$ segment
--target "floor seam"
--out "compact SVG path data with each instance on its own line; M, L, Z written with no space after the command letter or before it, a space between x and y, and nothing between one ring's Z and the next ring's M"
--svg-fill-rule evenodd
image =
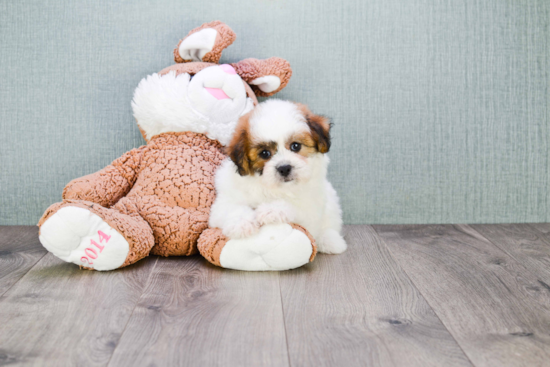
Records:
M285 336L285 340L287 351L287 355L288 363L289 367L291 367L291 363L289 346L288 341L288 335L286 326L286 322L284 308L282 292L281 285L281 278L280 273L279 271L277 275L278 279L279 290L281 305L281 309L283 321L283 325Z
M136 302L124 327L121 333L116 345L111 354L105 366L108 367L110 363L112 358L116 351L129 323L130 323L132 317L134 312L142 298L149 283L151 277L156 266L158 262L159 257L157 257L155 263L152 268L144 285L143 290Z
M406 271L396 259L393 254L391 250L387 245L386 242L372 225L368 227L372 228L378 239L384 246L388 252L393 261L398 265L401 270L409 280L413 286L419 293L425 301L439 321L445 328L449 334L453 339L464 355L472 366L476 366L471 359L462 346L453 334L452 332L443 321L435 309L426 297L417 286L416 284Z
M1 298L10 290L24 278L30 271L36 267L36 266L49 252L46 251L23 275L15 282L1 294L0 293L0 298Z
M488 237L470 225L468 224L464 224L470 229L478 234L491 244L508 256L518 264L526 270L524 271L530 274L535 278L536 278L538 281L540 277L535 273L534 273L517 258L511 253L506 250L506 249L501 247ZM530 227L531 228L535 230L536 232L540 234L540 232L534 228ZM549 244L546 240L541 240L544 242L548 244ZM497 226L501 224L490 224Z
M531 224L532 223L523 223L538 234L540 235L540 240L550 246L550 240L547 239L547 234L546 234L542 232ZM542 223L545 224L547 223Z

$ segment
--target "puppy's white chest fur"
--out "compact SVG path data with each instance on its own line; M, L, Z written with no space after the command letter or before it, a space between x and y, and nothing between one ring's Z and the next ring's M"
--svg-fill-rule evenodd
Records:
M268 212L271 205L273 212L286 211L286 218L292 222L300 225L307 229L314 238L318 239L321 234L327 201L327 182L325 178L328 161L327 156L320 156L318 164L311 177L307 182L290 182L277 187L266 187L257 176L241 176L237 173L237 169L231 160L227 159L217 171L216 178L217 195L224 202L224 198L234 203L247 206L254 210L260 209Z

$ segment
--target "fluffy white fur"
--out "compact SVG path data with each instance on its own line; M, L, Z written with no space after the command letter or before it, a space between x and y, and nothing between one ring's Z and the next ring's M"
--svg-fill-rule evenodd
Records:
M238 75L225 73L217 65L202 70L191 79L189 74L181 74L177 76L174 71L162 76L158 74L154 74L142 79L135 91L132 103L133 112L138 124L145 134L147 139L164 132L179 132L188 131L206 134L209 138L217 140L224 145L228 143L234 130L239 117L245 114L253 108L253 101L247 97L242 80ZM222 100L217 100L205 90L204 85L213 85L224 90L230 98Z
M246 238L257 233L262 226L270 224L285 223L296 223L306 228L315 239L320 252L329 253L340 253L346 250L347 245L340 233L342 225L342 215L337 194L326 178L329 159L326 154L316 153L306 158L285 148L285 143L291 135L309 130L305 118L294 103L277 100L270 100L259 105L250 118L250 133L255 141L275 141L278 145L278 150L265 165L262 174L240 176L235 163L229 159L224 161L216 174L216 182L217 197L210 211L210 226L221 228L223 233L230 239ZM283 164L289 164L293 167L290 175L285 180L275 168Z

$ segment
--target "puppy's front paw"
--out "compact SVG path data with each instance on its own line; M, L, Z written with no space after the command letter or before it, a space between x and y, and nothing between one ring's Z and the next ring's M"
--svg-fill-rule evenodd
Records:
M347 245L343 237L335 230L330 229L325 232L317 243L319 252L330 254L338 254L342 253L347 250Z
M248 237L258 232L260 225L254 220L242 220L223 229L222 232L225 236L231 239L235 239Z
M269 203L263 204L258 207L255 212L255 217L257 222L261 225L271 224L286 223L290 223L294 221L294 210L291 205L284 202L275 202L273 203Z

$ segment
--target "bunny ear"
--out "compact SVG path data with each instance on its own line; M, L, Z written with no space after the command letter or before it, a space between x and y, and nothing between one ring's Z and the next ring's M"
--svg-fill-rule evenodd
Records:
M177 63L200 61L213 63L217 63L221 57L222 51L234 42L236 35L230 27L220 21L215 21L203 24L199 27L192 30L185 38L180 41L174 51L174 58Z
M288 61L277 57L273 57L265 60L252 59L246 59L232 65L239 76L251 86L257 96L267 97L272 95L283 89L288 83L292 74L292 70Z

